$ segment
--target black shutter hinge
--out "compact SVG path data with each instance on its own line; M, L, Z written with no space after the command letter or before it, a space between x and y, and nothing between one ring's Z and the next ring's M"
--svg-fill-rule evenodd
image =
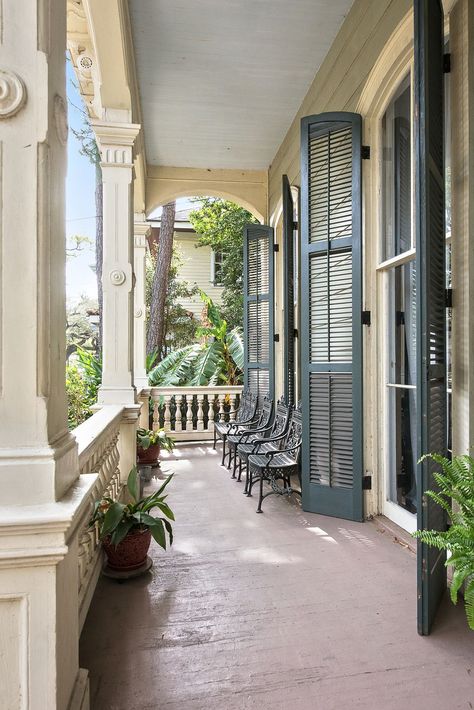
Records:
M292 225L293 229L293 230L297 230L298 228L298 223L297 221L293 221Z
M296 338L298 338L298 329L294 329L293 333L293 337Z
M276 332L273 337L274 342L279 342L280 338L278 333L277 335Z
M453 299L452 290L451 288L447 288L446 290L445 288L445 304L446 308L452 308L453 306Z
M367 160L370 159L370 146L364 145L362 145L361 150L361 157L363 160Z
M443 56L443 72L446 73L450 73L451 71L451 54L446 52Z
M372 488L372 476L370 475L365 475L363 478L362 482L362 486L363 490L371 490Z
M370 326L371 324L371 311L367 310L363 310L362 313L362 325Z
M274 244L273 247L273 251L275 252L279 252L279 244Z

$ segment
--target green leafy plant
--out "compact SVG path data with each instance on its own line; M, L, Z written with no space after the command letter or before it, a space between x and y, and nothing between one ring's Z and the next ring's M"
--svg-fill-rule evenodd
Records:
M92 413L88 401L88 396L87 387L80 370L76 365L70 364L66 366L66 390L68 406L68 426L70 430L74 429L90 417Z
M150 430L142 428L137 428L137 446L138 446L145 450L152 446L159 444L160 447L170 452L175 448L175 440L167 434L163 428L155 430Z
M433 473L439 491L427 491L427 495L446 511L450 522L449 528L445 531L426 530L414 532L414 537L431 546L448 551L449 555L445 565L453 567L453 575L450 592L452 602L456 604L461 587L465 583L464 595L466 615L469 627L474 630L474 459L468 455L456 456L451 460L439 454L430 454L420 459L432 458L442 469Z
M97 402L98 390L101 384L102 378L102 359L93 353L78 346L76 353L77 353L79 367L81 368L86 385L88 394L88 404L92 405Z
M227 323L214 303L205 293L201 291L201 297L206 306L207 312L207 324L197 330L196 335L204 340L200 343L196 343L174 351L164 358L149 374L149 382L151 386L194 386L217 385L234 385L241 384L244 361L244 351L242 331L238 326L229 331Z
M163 495L164 490L174 476L170 475L159 489L147 497L139 498L137 474L137 469L133 468L128 475L127 488L132 501L127 504L115 501L108 497L95 502L93 513L89 523L90 527L98 526L99 534L101 540L110 536L111 544L117 546L128 534L136 531L149 529L153 537L162 548L166 549L167 540L166 533L168 533L170 546L173 541L173 534L170 520L174 521L174 515L166 501L167 495ZM164 517L149 514L154 508L158 510Z

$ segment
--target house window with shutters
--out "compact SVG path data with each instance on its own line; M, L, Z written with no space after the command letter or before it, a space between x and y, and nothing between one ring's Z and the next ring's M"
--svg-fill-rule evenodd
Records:
M416 275L413 221L412 81L409 74L399 85L382 118L382 249L384 272L384 315L383 320L385 347L384 364L385 413L386 463L384 501L384 513L406 529L416 530L417 491L416 482L417 448L416 390Z

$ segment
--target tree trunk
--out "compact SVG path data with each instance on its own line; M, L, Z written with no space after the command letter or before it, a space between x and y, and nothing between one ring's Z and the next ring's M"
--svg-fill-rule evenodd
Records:
M98 355L102 356L103 308L102 266L103 258L103 195L102 172L99 162L95 162L96 174L95 202L96 206L96 274L98 298L99 322L98 347Z
M150 313L147 335L147 353L151 354L155 350L158 354L158 360L162 358L165 327L165 306L172 255L176 203L172 202L163 206L159 239L156 254L156 265L152 287Z

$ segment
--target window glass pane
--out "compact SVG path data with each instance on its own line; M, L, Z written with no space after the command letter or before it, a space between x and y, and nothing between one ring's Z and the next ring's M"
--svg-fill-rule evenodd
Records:
M383 247L382 251L384 260L394 257L410 249L412 245L412 216L411 203L412 191L411 168L411 88L408 76L392 100L383 118L382 124L383 140Z
M390 274L390 305L389 328L390 355L389 410L390 473L389 500L403 507L410 512L416 512L416 327L416 275L414 262L410 262L402 266L394 268Z

